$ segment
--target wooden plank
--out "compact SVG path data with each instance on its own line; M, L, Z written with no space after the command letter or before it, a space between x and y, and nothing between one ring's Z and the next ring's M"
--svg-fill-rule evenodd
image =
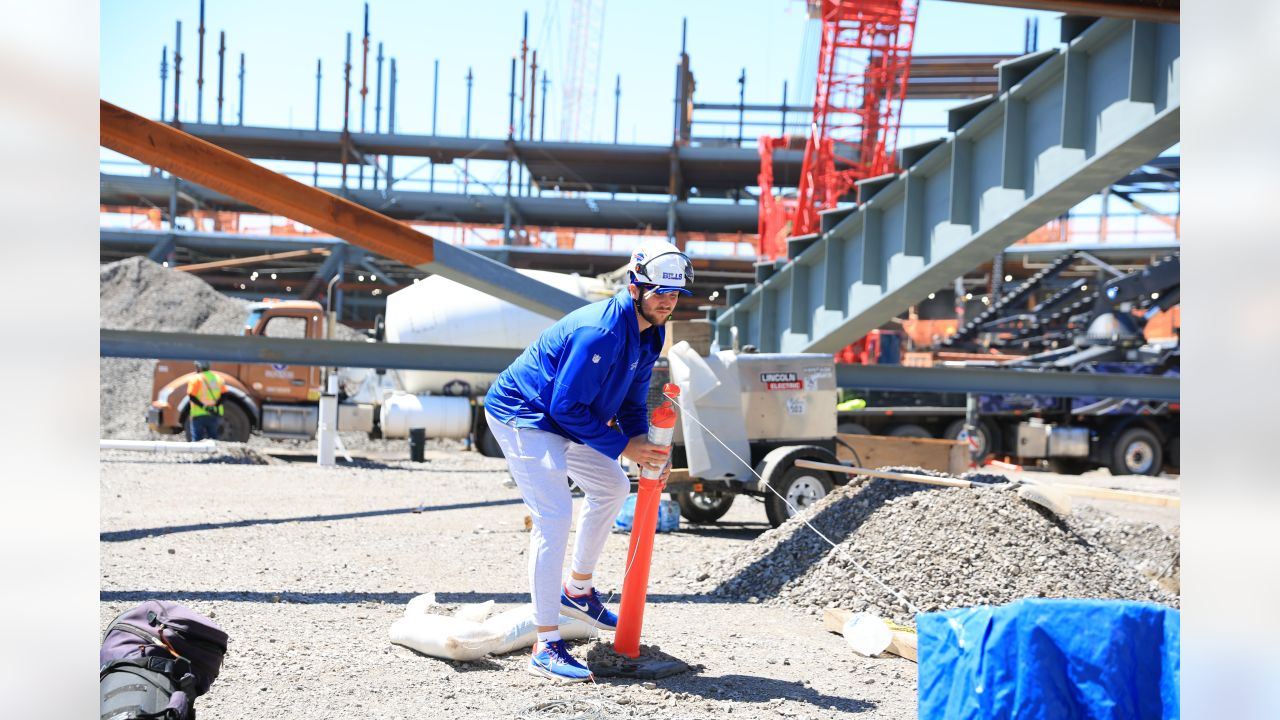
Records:
M917 663L917 635L913 629L889 623L892 639L887 652L894 654ZM849 610L838 608L825 608L823 614L823 625L825 629L836 634L842 634L843 628L848 619L854 613Z
M313 249L280 252L240 258L236 258L177 266L175 270L185 272L199 272L207 270L258 264L264 262L275 260L303 257L315 254L322 255L328 255L330 251L324 248L311 248Z
M853 475L864 475L872 477L950 487L968 488L973 485L970 481L891 472L853 466L839 465L806 460L798 460L793 464L797 467L843 473Z
M850 447L837 443L837 458L843 462L855 462L859 465L877 467L891 465L909 465L942 472L956 472L953 459L953 448L964 445L956 440L896 437L873 435L861 435L839 434L837 438ZM967 468L967 456L959 470Z
M1051 487L1068 495L1159 506L1180 508L1180 497L1165 494L1135 491L1130 491L1071 484L1047 483L1033 482L1040 487Z

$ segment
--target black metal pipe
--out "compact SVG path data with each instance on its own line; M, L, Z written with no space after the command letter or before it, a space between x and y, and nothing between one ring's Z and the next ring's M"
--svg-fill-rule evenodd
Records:
M544 68L542 83L542 102L539 137L539 141L545 141L545 129L547 113L546 110L546 104L548 92L548 87L549 83L546 70Z
M171 122L177 126L180 122L180 68L182 56L181 55L181 39L182 25L181 21L176 21L176 28L174 62L174 108Z
M317 57L316 86L315 127L316 131L320 130L322 77L322 59ZM318 186L318 161L314 164L313 171L313 186Z
M367 1L364 5L364 26L362 44L362 83L360 91L361 117L360 129L362 134L366 132L367 102L368 87L367 82L367 76L369 45L369 6ZM358 184L360 188L364 188L364 162L359 165L358 176Z
M160 66L161 92L161 98L159 118L160 122L165 122L165 118L167 95L167 72L168 68L167 59L168 54L167 45L162 48L162 58Z
M390 58L389 94L388 123L388 134L394 134L395 130L395 105L397 82L397 67L395 58ZM392 188L394 181L393 165L394 155L389 155L387 159L386 184L386 190L389 192Z
M515 108L515 94L516 60L513 56L511 63L509 99L509 121L507 145L506 188L504 207L503 233L504 243L511 244L511 208L512 166L514 158Z
M376 91L375 104L375 121L374 134L381 134L382 85L383 69L383 43L379 42L378 46L377 65ZM379 183L379 176L377 171L375 170L373 178L373 189L378 189Z
M786 111L788 100L788 82L784 79L783 86L782 100L781 127L780 136L785 136L787 127L787 109Z
M197 89L197 123L202 122L203 77L203 53L205 29L204 14L205 4L204 0L200 0L200 4L198 34L198 66Z
M351 34L349 31L346 35L346 49L344 69L344 102L342 136L340 152L341 158L341 187L343 191L347 191L347 175L348 149L350 141L349 122L349 114L351 83L351 72L352 68L351 57Z
M745 108L745 89L746 75L744 66L741 71L738 81L740 88L739 94L738 117L738 136L737 143L740 148L743 142L743 124Z
M244 91L245 69L245 57L244 53L240 53L239 76L238 74L239 85L238 125L244 126Z
M225 49L225 31L220 31L220 43L218 55L219 59L218 78L217 115L217 124L222 126L223 122L224 90Z
M466 102L464 132L464 136L470 138L471 128L472 93L473 83L473 76L472 69L469 65L466 77ZM469 160L463 160L463 193L466 194L469 181Z
M617 74L615 84L615 112L613 132L613 143L618 144L619 121L620 113L620 74Z
M439 60L435 59L433 66L433 77L432 110L431 123L432 135L435 136L437 132L438 89L439 75ZM429 171L429 191L434 192L435 166L435 161L431 160Z

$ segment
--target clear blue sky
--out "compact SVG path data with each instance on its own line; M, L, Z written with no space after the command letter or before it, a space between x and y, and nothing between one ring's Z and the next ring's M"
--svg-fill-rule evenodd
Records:
M747 102L778 102L784 79L796 88L807 21L802 0L696 0L607 0L603 26L594 141L611 141L614 78L622 75L621 141L666 144L670 139L674 69L679 52L681 17L688 17L688 46L700 101L736 101L738 71L747 69ZM572 0L493 0L489 2L394 2L370 1L370 92L366 126L372 131L375 45L382 41L385 54L398 60L397 130L421 134L430 131L432 62L440 59L439 133L463 134L466 68L474 71L473 135L505 136L510 59L518 51L523 11L529 11L530 39L553 82L548 114L547 139L559 138L559 81L565 66ZM346 31L353 32L353 62L358 90L363 3L357 0L302 2L208 0L206 7L204 119L210 122L216 115L218 30L228 33L225 122L236 121L238 54L246 53L245 123L251 125L314 127L315 117L315 68L317 57L323 62L321 126L327 129L341 128L343 62ZM195 120L198 0L103 0L101 7L101 97L154 118L160 107L159 65L163 46L173 49L176 19L183 21L182 119ZM922 0L915 48L918 53L1018 53L1023 49L1024 17L1039 17L1041 48L1057 41L1055 14L932 0ZM950 101L909 108L905 122L937 122ZM352 92L354 128L359 126L359 97ZM172 107L172 67L167 105Z

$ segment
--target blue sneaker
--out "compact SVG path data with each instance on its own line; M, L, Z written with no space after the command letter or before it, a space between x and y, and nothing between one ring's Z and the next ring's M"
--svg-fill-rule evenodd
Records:
M537 643L528 668L529 673L565 683L580 682L593 679L591 671L572 657L566 648L563 639L544 643Z
M590 625L599 629L612 631L616 630L618 620L616 615L605 607L598 592L595 588L591 588L585 595L571 595L566 587L562 587L561 604L561 613L567 616L581 620Z

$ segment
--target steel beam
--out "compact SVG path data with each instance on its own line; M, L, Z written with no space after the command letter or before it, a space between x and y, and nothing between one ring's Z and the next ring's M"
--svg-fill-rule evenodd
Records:
M104 330L100 332L100 356L176 360L204 359L222 362L282 363L303 365L470 372L502 372L518 354L519 350L387 343L377 343L184 333ZM1011 369L923 368L884 365L868 366L839 364L835 378L840 387L882 390L904 390L1146 399L1173 402L1179 401L1179 378L1168 377L1020 371Z
M501 372L515 359L520 350L388 343L379 343L244 336L111 330L100 330L100 356L174 360L204 359L220 362L272 363L335 367L351 367L468 372Z
M1018 394L1064 397L1090 397L1123 398L1178 402L1180 398L1180 380L1176 377L1153 376L982 368L924 368L893 365L862 365L836 364L836 379L838 387L865 389L957 393Z
M585 304L583 299L520 274L500 264L443 243L379 213L341 197L311 187L260 166L243 157L171 127L147 119L100 100L101 145L249 203L261 209L297 220L371 251L428 272L441 275L531 311L556 318Z
M770 289L787 281L784 272L771 276L718 316L717 338L730 337L729 328L737 327L740 343L787 352L835 352L888 321L935 290L985 262L1047 222L1141 166L1178 141L1180 109L1178 98L1179 39L1177 26L1105 19L1092 23L1063 48L1010 62L1002 94L964 105L950 113L954 135L944 142L902 153L911 165L887 183L877 178L859 185L863 203L856 210L830 214L829 228L791 262L808 264L815 287L804 308L795 308ZM777 335L769 340L760 335L766 328ZM785 293L788 300L804 293Z
M529 224L534 226L647 230L667 227L669 203L661 202L559 197L512 197L511 202L515 212ZM385 195L380 191L351 189L347 193L347 199L393 218L429 222L466 223L502 225L505 201L503 197L395 190ZM754 234L759 226L756 203L676 202L675 209L678 224L682 231ZM168 181L160 178L102 174L100 185L100 202L109 205L134 205L144 201L155 204L167 203L170 190ZM252 213L257 210L253 205L185 182L184 192L204 207Z

